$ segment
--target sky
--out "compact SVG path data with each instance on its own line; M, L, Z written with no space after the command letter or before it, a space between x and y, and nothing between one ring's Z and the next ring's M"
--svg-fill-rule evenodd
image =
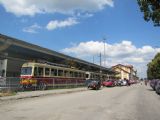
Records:
M151 61L158 51L160 53L160 27L154 27L152 21L146 22L143 18L143 14L140 10L136 0L68 0L0 0L0 33L6 35L31 43L56 51L97 64L100 64L100 59L99 55L102 54L102 65L106 67L110 67L117 64L122 64L126 65L130 64L134 66L135 70L137 70L139 77L146 77L146 71L148 62Z

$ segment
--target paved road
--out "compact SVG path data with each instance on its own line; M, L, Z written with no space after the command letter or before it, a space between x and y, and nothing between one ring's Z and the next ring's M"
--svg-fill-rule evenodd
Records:
M153 91L150 88L143 85L135 85L130 87L123 87L107 88L97 91L92 90L75 93L65 94L50 96L41 97L28 99L12 101L8 103L8 102L0 105L0 119L3 120L160 120L160 97Z

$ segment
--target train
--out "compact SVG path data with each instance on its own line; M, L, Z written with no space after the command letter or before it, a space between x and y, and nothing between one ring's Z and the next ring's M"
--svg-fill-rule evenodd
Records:
M68 66L53 63L49 63L31 62L27 62L23 64L21 68L21 73L20 78L21 78L20 82L21 88L25 89L28 88L37 88L41 90L44 90L51 86L56 86L60 85L62 86L67 84L68 85L84 85L87 79L88 80L98 80L101 78L106 79L107 77L107 75L105 74L101 74L97 72L93 72L81 70L74 68L66 67Z

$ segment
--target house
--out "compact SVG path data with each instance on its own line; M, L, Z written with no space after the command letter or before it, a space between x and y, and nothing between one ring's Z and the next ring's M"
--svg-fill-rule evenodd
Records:
M137 71L133 69L135 68L131 65L126 65L118 64L114 66L112 66L112 68L113 70L119 73L119 74L116 75L117 78L121 79L125 79L132 80L137 79L136 74L137 76Z

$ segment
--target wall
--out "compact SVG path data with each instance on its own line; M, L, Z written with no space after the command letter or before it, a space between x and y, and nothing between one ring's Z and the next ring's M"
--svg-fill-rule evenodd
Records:
M7 59L3 59L5 60L0 60L0 76L2 77L6 77L7 65Z
M21 72L21 67L24 62L23 61L13 60L8 60L7 67L7 72L6 76L9 77L19 77Z
M7 65L7 59L0 59L0 86L5 86L6 85L6 81L5 76L6 78Z

